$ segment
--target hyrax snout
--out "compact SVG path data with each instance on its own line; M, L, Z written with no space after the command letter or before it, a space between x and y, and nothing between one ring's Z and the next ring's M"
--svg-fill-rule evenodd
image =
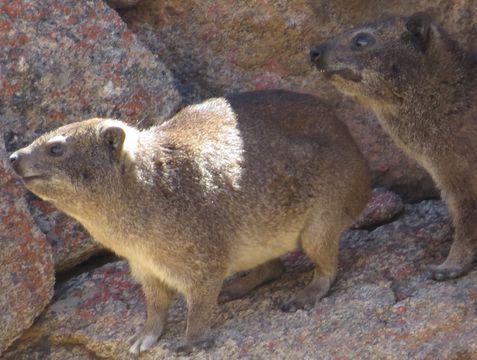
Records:
M431 174L449 207L455 227L455 238L447 258L441 265L430 267L431 275L438 281L462 275L470 269L477 250L477 59L473 53L462 50L426 13L417 13L409 17L395 17L382 21L350 29L312 48L310 52L311 61L338 90L352 97L375 113L383 127L391 136L395 142Z
M164 124L142 131L117 120L93 119L66 125L42 136L30 145L11 155L12 166L29 189L82 223L95 239L129 261L133 274L141 282L147 301L147 320L143 329L134 337L130 351L136 353L149 349L163 333L168 306L177 291L184 294L188 307L185 348L209 343L208 329L224 278L237 271L255 269L224 290L231 297L239 297L266 281L278 277L283 270L278 257L301 246L316 265L312 282L283 307L289 309L311 305L327 293L336 276L339 236L355 219L367 203L369 192L367 164L347 130L326 105L311 96L285 91L259 91L212 99L185 108Z

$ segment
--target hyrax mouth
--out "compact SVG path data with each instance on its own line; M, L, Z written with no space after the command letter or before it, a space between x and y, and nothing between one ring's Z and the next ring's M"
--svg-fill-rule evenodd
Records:
M45 175L30 175L26 176L21 176L22 181L27 182L29 182L35 180L39 180L46 179L47 176Z
M330 70L320 69L320 73L323 73L326 78L329 79L333 80L333 77L337 76L338 77L347 80L355 82L361 82L362 80L362 76L349 69Z

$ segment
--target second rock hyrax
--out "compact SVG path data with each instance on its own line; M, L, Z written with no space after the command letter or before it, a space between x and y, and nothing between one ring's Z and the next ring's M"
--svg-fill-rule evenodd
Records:
M239 297L261 284L279 276L283 270L278 257L301 246L316 265L313 280L284 307L293 308L312 305L327 293L336 276L340 235L355 219L366 205L369 195L367 163L353 141L347 129L327 106L311 96L285 91L259 91L212 99L185 108L164 124L141 131L117 120L91 119L64 126L42 136L27 147L12 154L10 158L13 167L28 189L81 222L95 239L129 261L133 273L142 285L147 301L147 322L134 338L130 351L136 353L149 349L163 333L167 310L176 291L184 294L188 307L186 339L182 349L211 344L208 331L224 278L241 270L256 269L224 290L231 296Z
M458 47L443 30L433 23L427 13L418 13L408 17L396 17L380 22L355 28L345 32L312 49L310 53L312 61L331 83L343 93L353 97L376 114L380 122L396 143L429 172L441 190L443 199L447 202L455 227L455 238L447 258L442 264L430 268L432 276L438 280L458 277L469 270L477 250L477 62L474 56Z

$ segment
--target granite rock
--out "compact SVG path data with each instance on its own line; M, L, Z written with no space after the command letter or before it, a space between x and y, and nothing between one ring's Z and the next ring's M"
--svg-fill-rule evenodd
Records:
M139 285L131 279L126 261L114 262L75 276L57 285L53 301L32 326L26 330L51 298L55 270L66 270L100 250L78 224L23 189L4 163L8 153L23 146L44 132L70 122L94 116L119 118L142 127L158 122L173 114L181 104L236 91L279 87L318 95L332 103L353 134L369 161L374 184L390 188L405 199L420 199L437 194L429 175L394 146L372 115L322 82L308 62L308 47L352 25L393 14L406 14L429 8L432 15L466 48L477 47L476 1L385 0L293 1L237 2L184 0L108 0L109 5L118 8L125 4L134 6L116 12L99 0L78 1L66 0L39 1L17 0L0 2L0 228L0 308L0 353L21 335L3 355L5 359L128 359L126 340L144 321L145 307ZM452 229L445 205L437 200L403 206L398 195L377 191L357 227L343 235L339 276L330 294L311 309L290 314L280 312L278 304L288 299L310 280L312 264L300 251L284 256L287 271L282 278L241 299L220 305L214 316L215 349L193 353L196 359L287 359L291 358L314 359L477 359L477 269L462 278L439 283L427 279L425 266L443 261L452 241ZM148 359L178 357L171 350L184 336L186 307L180 296L171 307L168 329L156 347L140 358Z
M92 117L112 117L143 126L162 120L175 112L181 102L181 98L175 87L171 73L161 61L139 42L116 12L99 0L85 1L60 0L44 1L17 0L0 2L0 110L3 134L1 141L5 141L7 151L11 152L26 145L42 133L70 122ZM29 207L40 228L46 235L52 246L57 271L67 269L98 251L99 247L75 222L58 213L55 209L32 196L27 196Z
M53 294L54 278L54 269L50 246L45 237L37 228L29 212L23 196L24 192L4 162L6 152L0 141L0 290L0 356L14 340L20 336L23 330L31 326L34 320L49 302Z
M56 272L62 272L67 271L90 258L92 256L99 253L103 248L99 243L93 240L78 222L72 219L52 205L47 202L43 201L29 192L26 197L29 207L30 212L34 217L39 228L45 235L52 248L54 262Z
M440 201L426 201L413 205L406 205L404 214L396 221L380 226L373 230L352 230L343 235L339 275L331 293L310 310L300 310L295 313L282 313L277 304L288 299L312 277L308 264L289 267L282 278L258 289L242 299L221 304L214 315L213 333L216 338L216 345L211 351L197 351L191 355L195 359L389 359L473 359L477 357L477 269L473 270L465 277L445 282L435 282L428 279L423 266L443 260L451 242L452 232L446 208ZM58 286L53 303L36 323L14 347L5 355L5 359L27 359L26 354L39 359L75 359L75 355L65 356L65 349L73 345L87 359L101 358L114 359L129 359L126 340L144 320L145 310L140 288L130 277L127 263L122 261L106 265L89 273L85 273ZM183 338L186 311L183 299L179 297L170 308L169 325L163 337L151 351L141 355L141 359L180 358L171 349Z
M372 228L385 223L389 222L399 215L404 209L404 204L401 198L396 194L383 188L373 189L371 197L365 209L352 228Z

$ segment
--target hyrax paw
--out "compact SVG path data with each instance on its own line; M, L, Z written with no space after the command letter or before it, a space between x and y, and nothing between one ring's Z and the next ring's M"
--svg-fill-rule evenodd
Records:
M188 342L185 342L178 345L174 350L179 354L187 355L191 353L194 349L195 348L203 350L207 350L212 348L214 346L215 342L213 338L207 338L192 343Z
M178 355L189 355L192 351L192 346L186 343L181 343L173 349Z
M195 343L194 346L200 349L204 350L208 350L215 346L215 342L213 338L205 338L207 339L200 340L200 341Z
M286 301L279 304L279 307L281 311L286 312L295 312L300 309L304 309L307 310L311 309L314 305L314 302L306 302L302 301L296 298L289 301Z
M284 312L294 312L298 310L298 309L296 305L293 301L286 301L288 302L283 302L280 304L279 305L280 310Z
M158 335L151 333L144 334L143 332L139 332L133 336L128 340L129 344L132 344L129 349L129 353L136 355L140 353L148 350L156 343L160 336L160 334Z
M428 269L431 278L437 281L442 281L459 277L464 274L467 270L463 267L459 267L455 266L452 267L448 266L443 266L443 264L439 265L432 265L428 267Z

